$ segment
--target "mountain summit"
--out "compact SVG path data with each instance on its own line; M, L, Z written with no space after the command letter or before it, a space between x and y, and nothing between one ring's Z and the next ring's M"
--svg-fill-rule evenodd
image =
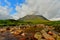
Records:
M41 23L45 22L50 21L44 17L40 15L28 15L24 17L19 19L20 20L22 20L26 22L38 23L40 23L43 22Z
M49 20L44 17L40 15L28 15L20 19L23 20L33 20L38 19L43 20ZM37 21L38 21L39 20L37 20Z

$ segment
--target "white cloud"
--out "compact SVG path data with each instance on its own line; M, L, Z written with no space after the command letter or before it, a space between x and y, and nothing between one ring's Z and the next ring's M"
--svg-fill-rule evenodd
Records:
M0 5L0 19L12 19L12 15L11 17L10 13L12 9L13 8L9 8L7 7L11 5L7 0L3 0L8 4L4 6L2 6ZM1 5L2 2L0 2Z
M55 18L56 15L58 17L59 14L60 14L60 12L58 13L59 10L60 8L60 1L59 0L26 0L28 4L27 5L23 5L22 8L19 7L15 7L18 8L17 10L18 12L17 12L16 17L20 18L20 17L22 17L32 13L32 14L38 14L38 15L42 15L48 19L52 19L52 18ZM32 13L32 12L37 11L38 13ZM19 8L20 8L20 9ZM59 17L60 17L60 16Z
M28 8L30 7L28 6L24 4L23 3L22 8L20 6L16 6L16 9L17 13L13 15L13 18L17 20L18 19L23 17L27 15L31 15L33 13L30 13L34 10L32 8Z
M60 18L53 18L51 19L48 20L55 21L60 20Z
M0 19L10 19L10 17L9 12L12 10L9 9L5 6L6 7L0 6Z

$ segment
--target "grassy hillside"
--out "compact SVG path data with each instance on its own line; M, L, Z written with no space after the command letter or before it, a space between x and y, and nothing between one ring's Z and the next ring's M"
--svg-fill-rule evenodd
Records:
M8 26L12 25L10 26L14 25L13 26L15 25L26 24L43 24L53 26L60 26L60 21L50 21L45 18L45 17L38 15L30 15L26 16L18 20L9 19L7 20L0 20L0 26L4 25L5 27L6 25Z
M27 20L33 20L37 18L38 19L45 20L49 20L44 17L40 15L28 15L20 19Z
M23 20L26 22L32 22L33 24L46 22L49 20L44 17L40 15L28 15L20 19Z
M26 23L22 20L17 20L9 19L7 20L0 20L0 26L13 26L20 25L22 23Z

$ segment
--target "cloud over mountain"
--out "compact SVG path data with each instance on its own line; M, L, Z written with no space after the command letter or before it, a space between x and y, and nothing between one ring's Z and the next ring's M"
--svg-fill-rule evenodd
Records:
M59 14L60 14L59 10L60 12L60 1L58 0L26 0L27 4L24 5L23 3L22 8L21 8L18 6L19 7L16 6L17 9L18 7L17 12L16 17L20 18L25 16L28 15L32 14L35 15L35 14L42 15L48 19L56 18L57 17L58 19L58 15L60 18ZM19 10L19 8L20 8L20 9Z

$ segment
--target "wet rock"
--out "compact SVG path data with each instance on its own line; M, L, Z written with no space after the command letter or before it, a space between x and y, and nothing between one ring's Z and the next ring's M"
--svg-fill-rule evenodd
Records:
M40 32L36 32L38 33L35 33L34 37L39 40L41 40L41 36L42 37Z
M56 38L56 40L60 40L60 36L57 35Z
M41 32L43 37L47 40L55 40L53 37L48 34L43 30Z

